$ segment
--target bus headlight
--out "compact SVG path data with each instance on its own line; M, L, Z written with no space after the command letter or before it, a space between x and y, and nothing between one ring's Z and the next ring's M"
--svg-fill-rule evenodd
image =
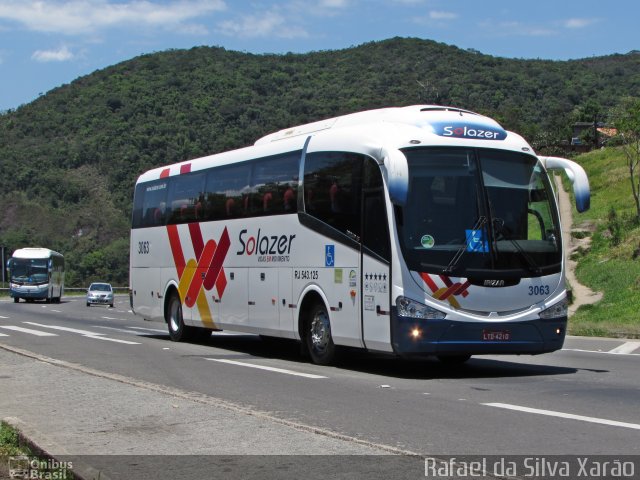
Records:
M540 312L540 318L545 319L551 319L565 317L568 315L568 308L569 304L566 296L564 299L550 307Z
M398 315L402 317L406 317L424 319L444 319L446 315L445 313L425 305L403 296L399 296L396 300Z

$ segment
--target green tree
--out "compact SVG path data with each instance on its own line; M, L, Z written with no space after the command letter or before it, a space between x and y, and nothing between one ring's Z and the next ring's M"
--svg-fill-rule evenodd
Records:
M621 140L622 148L626 157L630 183L633 197L636 209L636 215L639 222L640 220L640 172L638 171L640 166L640 98L626 98L616 110L614 114L614 125L618 130L618 134Z

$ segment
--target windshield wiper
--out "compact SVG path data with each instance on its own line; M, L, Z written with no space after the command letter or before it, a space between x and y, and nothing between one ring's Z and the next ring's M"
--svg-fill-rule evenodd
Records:
M543 272L540 267L536 263L530 255L526 252L516 240L510 237L508 230L504 226L504 220L500 218L494 218L492 222L494 230L501 234L504 239L510 241L517 251L525 261L531 273L539 275ZM498 252L497 245L496 246L496 253Z
M461 259L468 250L469 243L469 239L465 235L465 240L463 246L458 250L449 263L442 271L442 273L452 273L455 268ZM484 216L480 216L475 224L472 228L472 230L480 230L487 222L487 218Z

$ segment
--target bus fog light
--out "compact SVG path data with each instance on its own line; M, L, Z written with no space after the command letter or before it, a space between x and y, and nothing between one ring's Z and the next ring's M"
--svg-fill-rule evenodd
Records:
M550 307L540 312L540 318L545 319L549 319L565 317L568 315L568 301L565 297L564 299Z
M396 301L397 310L400 317L406 317L424 319L444 319L446 315L445 313L415 301L403 296L399 296Z

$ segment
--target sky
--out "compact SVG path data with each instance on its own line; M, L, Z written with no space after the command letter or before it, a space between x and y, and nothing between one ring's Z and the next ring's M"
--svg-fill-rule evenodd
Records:
M640 17L640 1L634 0L601 1L587 0L246 0L0 0L0 113L28 103L52 89L98 70L144 54L173 49L186 49L196 46L213 46L250 53L303 53L311 51L342 49L398 36L427 39L500 57L562 60L584 58L640 50L640 35L637 22Z

